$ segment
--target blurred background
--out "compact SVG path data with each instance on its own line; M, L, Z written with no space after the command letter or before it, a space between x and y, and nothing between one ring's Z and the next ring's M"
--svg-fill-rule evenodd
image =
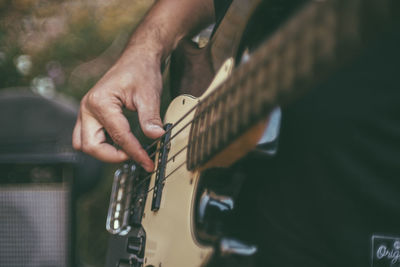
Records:
M24 92L49 101L61 99L76 111L79 101L116 59L124 47L131 33L153 2L152 0L51 0L0 0L0 92L7 92L18 91L22 88ZM113 173L116 166L108 165L102 167L100 172L91 181L89 188L84 190L76 189L83 192L76 195L72 219L75 223L71 238L74 250L79 266L104 266L108 235L105 229L105 224ZM3 118L12 119L15 112L1 110ZM5 181L0 184L3 191L7 189ZM0 174L0 180L5 180L5 174ZM69 127L66 132L71 131L71 123L64 127ZM5 133L3 126L0 126L0 132Z
M140 20L153 1L149 0L99 0L95 1L85 0L0 0L0 88L23 86L29 86L37 93L50 96L60 92L79 100L116 58L123 47L130 33Z

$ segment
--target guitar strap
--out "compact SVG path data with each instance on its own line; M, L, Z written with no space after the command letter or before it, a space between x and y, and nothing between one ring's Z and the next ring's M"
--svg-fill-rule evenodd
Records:
M240 43L244 33L245 28L256 8L261 2L261 0L233 0L225 15L214 34L211 40L211 56L213 67L215 72L219 69L227 58L235 56L238 51Z

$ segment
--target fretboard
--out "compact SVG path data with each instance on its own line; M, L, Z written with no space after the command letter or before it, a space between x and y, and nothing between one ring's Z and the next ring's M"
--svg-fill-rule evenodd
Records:
M189 141L187 166L190 171L203 165L259 121L265 118L276 105L285 105L306 91L314 87L345 62L356 55L358 51L366 45L366 41L374 37L384 29L391 28L398 22L398 9L394 0L330 0L323 1L311 1L300 10L286 23L279 29L254 52L247 63L240 65L222 85L201 101L197 108L191 128Z

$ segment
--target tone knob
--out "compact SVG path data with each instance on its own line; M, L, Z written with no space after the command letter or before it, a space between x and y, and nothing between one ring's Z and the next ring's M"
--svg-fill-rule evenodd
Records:
M208 219L218 216L222 217L229 213L229 212L233 210L234 206L234 202L231 197L218 195L211 191L205 190L202 195L199 202L198 219L200 223L204 223Z
M220 242L220 252L222 256L235 255L246 256L250 256L256 253L257 251L257 246L248 244L239 240L232 238L222 238Z
M220 236L224 235L224 227L227 221L228 216L234 207L234 202L232 198L227 196L218 195L210 190L205 190L200 198L198 206L197 219L198 233L202 239L209 240L215 240Z

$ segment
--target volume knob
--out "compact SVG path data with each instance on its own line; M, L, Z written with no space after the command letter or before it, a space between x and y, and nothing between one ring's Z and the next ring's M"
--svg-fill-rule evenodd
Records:
M223 234L224 226L229 215L234 207L234 202L232 198L227 196L218 195L210 190L205 190L200 198L199 203L197 217L197 222L199 233L203 238L207 239L211 238L212 239Z
M220 252L222 256L232 255L249 256L253 255L257 252L258 248L254 245L248 244L237 239L231 238L222 238L220 241Z

